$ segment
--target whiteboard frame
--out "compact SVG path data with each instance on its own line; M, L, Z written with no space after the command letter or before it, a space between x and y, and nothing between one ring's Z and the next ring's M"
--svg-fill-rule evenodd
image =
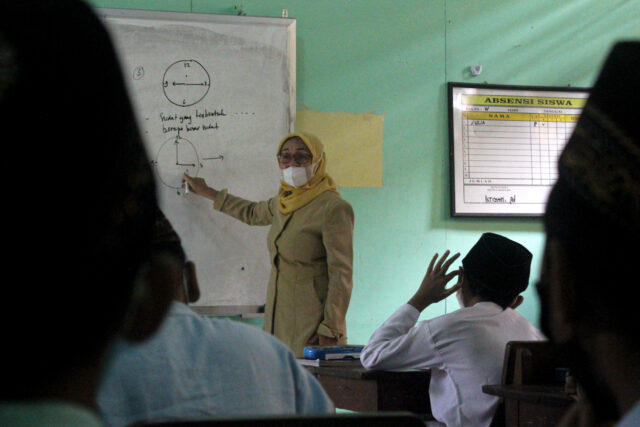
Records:
M264 25L277 26L286 28L288 39L288 55L289 61L288 65L289 89L289 132L295 132L297 87L296 80L296 54L297 50L296 43L296 18L244 16L207 13L155 11L150 10L105 8L96 7L92 9L100 19L113 18L133 19L163 21L188 21L196 23L223 24ZM210 316L238 316L250 318L263 317L264 305L199 305L195 304L189 306L200 314Z
M545 97L572 98L577 96L587 98L591 88L577 87L533 86L486 84L478 84L458 82L448 82L449 150L450 188L450 216L455 217L518 217L535 218L543 216L545 200L522 207L503 202L492 204L466 203L463 197L460 204L461 194L465 186L464 180L463 161L462 116L463 112L456 99L461 93L468 94L489 95L488 90L494 96L506 95L512 97L524 96L529 97ZM552 186L554 182L547 184L536 184L541 187L546 187L546 195ZM508 187L503 184L490 185L486 183L485 187ZM528 107L518 106L518 112L523 112ZM546 108L537 105L536 108ZM501 95L495 94L496 90Z

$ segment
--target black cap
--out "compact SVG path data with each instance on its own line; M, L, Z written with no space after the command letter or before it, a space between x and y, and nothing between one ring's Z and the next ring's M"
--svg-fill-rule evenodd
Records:
M503 236L493 233L484 233L478 241L471 249L462 261L464 272L474 283L489 294L497 296L515 296L526 289L528 285L532 255L524 246Z

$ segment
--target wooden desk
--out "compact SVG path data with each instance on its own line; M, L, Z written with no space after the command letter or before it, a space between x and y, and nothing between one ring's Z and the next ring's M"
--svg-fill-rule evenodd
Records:
M570 405L574 402L573 398L564 391L564 385L524 385L510 384L506 385L485 385L481 388L485 393L502 397L504 400L506 420L506 426L527 426L532 427L553 426L557 425Z
M322 367L305 366L318 380L338 408L361 412L394 411L409 411L420 415L427 420L431 417L431 410L429 398L429 390L430 372L422 370L378 371L368 370L361 366Z

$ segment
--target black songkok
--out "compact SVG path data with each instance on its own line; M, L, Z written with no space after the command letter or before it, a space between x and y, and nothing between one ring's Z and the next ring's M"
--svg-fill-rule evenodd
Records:
M516 296L526 289L528 285L532 255L524 246L503 236L492 233L484 233L478 241L471 249L462 261L465 275L477 286L482 289L485 296L506 297Z

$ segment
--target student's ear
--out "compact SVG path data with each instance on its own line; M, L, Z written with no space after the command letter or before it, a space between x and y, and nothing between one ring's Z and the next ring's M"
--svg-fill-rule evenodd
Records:
M515 309L523 303L524 298L522 295L518 295L509 306L510 308Z
M159 328L167 312L174 295L175 283L179 283L182 274L181 267L175 257L166 255L154 255L150 259L135 286L134 292L123 330L123 334L126 339L133 342L143 341L153 335Z
M184 266L184 279L187 287L188 295L188 303L192 303L198 301L200 297L200 292L198 280L197 280L195 264L191 261L187 261Z

